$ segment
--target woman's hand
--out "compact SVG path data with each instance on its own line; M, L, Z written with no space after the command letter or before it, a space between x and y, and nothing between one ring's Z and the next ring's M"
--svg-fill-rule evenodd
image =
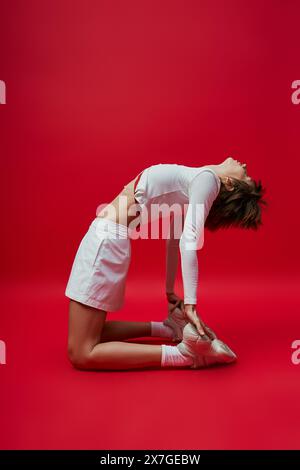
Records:
M185 304L184 307L184 313L187 320L195 326L200 336L202 337L206 335L209 339L213 339L211 332L206 329L207 328L205 324L198 315L196 310L196 306L191 304Z
M182 301L184 300L179 297L174 293L168 293L166 294L168 302L174 304L178 302L184 302Z

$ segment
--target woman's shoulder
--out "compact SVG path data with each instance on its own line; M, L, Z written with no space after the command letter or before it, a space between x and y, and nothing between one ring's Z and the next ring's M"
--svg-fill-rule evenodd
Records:
M195 172L194 177L190 180L189 188L190 192L193 191L199 190L203 192L204 191L219 193L221 186L221 182L219 177L215 171L211 168L207 167L202 167L198 169L200 171Z

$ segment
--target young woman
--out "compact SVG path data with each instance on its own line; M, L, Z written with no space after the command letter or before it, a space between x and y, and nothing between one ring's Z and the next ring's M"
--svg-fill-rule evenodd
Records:
M202 248L204 226L213 231L222 227L238 226L247 229L257 229L261 224L261 204L267 204L262 198L264 191L260 182L256 182L247 175L246 165L229 157L220 164L195 167L173 164L159 164L148 167L126 186L116 198L96 216L81 242L74 261L65 293L69 299L69 322L68 355L74 367L84 370L115 370L141 368L187 367L198 368L220 363L229 363L236 361L236 355L220 340L197 314L198 265L197 250ZM124 303L125 283L131 255L130 225L140 220L145 212L150 221L154 220L152 207L163 205L170 208L175 205L184 217L184 224L179 237L175 232L174 212L171 213L170 235L166 241L166 290L169 314L164 322L142 322L106 321L107 312L113 312L120 309ZM136 344L123 340L146 336L159 336L181 342L177 346ZM173 293L179 253L180 251L184 294L183 301ZM139 217L132 209L138 207Z

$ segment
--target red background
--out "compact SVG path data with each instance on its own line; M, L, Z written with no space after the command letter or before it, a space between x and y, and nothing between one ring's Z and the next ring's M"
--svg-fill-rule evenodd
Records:
M0 107L2 219L1 234L1 301L0 338L7 343L7 364L0 367L1 390L1 448L299 448L299 367L291 363L291 342L300 337L299 302L298 195L300 106L291 102L291 83L299 78L299 1L131 1L15 1L1 1L0 76L7 86L7 104ZM76 250L99 204L112 200L143 168L158 163L177 163L192 166L221 163L229 154L246 163L250 175L263 181L269 206L263 217L264 226L258 233L235 230L206 233L204 250L200 253L199 311L203 317L238 354L240 361L235 366L201 371L143 371L104 373L78 373L70 367L66 358L67 304L64 291ZM134 241L124 309L108 318L140 320L161 320L167 315L164 294L164 241ZM179 275L178 292L183 293Z

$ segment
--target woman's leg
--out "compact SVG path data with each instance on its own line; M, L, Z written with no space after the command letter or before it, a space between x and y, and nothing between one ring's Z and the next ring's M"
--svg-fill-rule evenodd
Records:
M109 341L122 340L133 338L146 337L151 336L152 332L151 326L151 322L144 322L122 321L106 321L102 330L101 343Z
M87 306L70 299L69 308L69 327L68 350L69 359L76 368L87 370L121 370L152 367L161 367L161 363L162 347L158 345L148 345L120 342L115 341L111 342L101 343L101 338L103 333L107 312Z
M202 340L193 325L189 324L184 328L183 340L179 345L175 346L161 345L163 346L138 344L115 341L101 343L101 337L104 328L107 312L70 300L69 309L69 327L68 350L69 358L74 367L84 370L120 370L169 367L206 367L213 364L234 362L236 358L235 354L222 344L215 348L210 340Z
M131 339L131 338L148 337L146 336L155 337L166 338L171 341L174 336L174 332L172 328L166 325L162 322L157 322L153 321L149 322L111 321L106 321L102 330L101 343L111 341Z

